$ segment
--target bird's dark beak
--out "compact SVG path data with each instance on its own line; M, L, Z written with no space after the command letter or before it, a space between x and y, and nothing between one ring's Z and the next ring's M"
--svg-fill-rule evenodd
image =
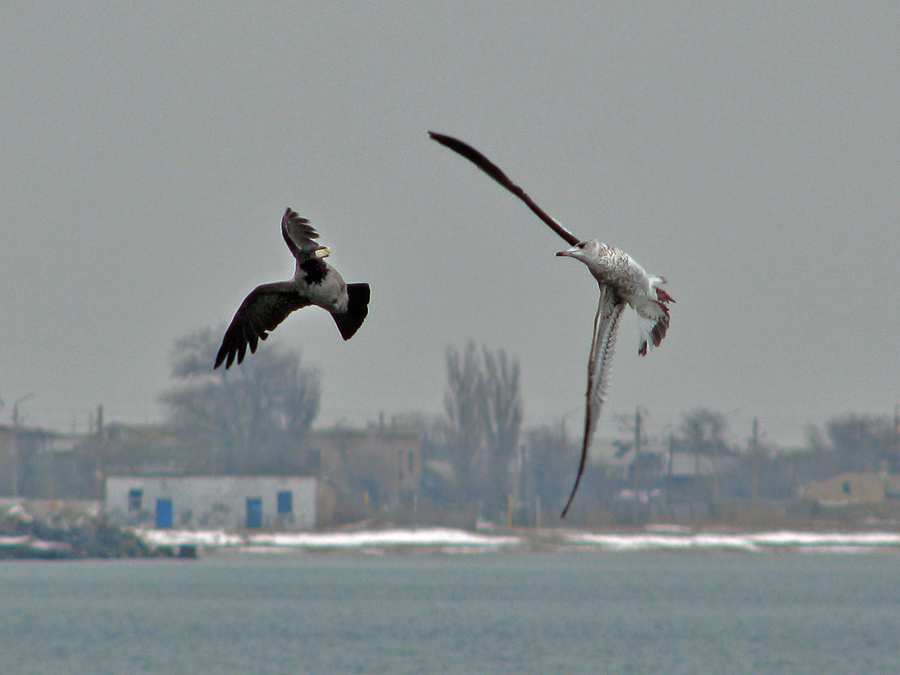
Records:
M572 257L572 249L567 249L569 250L560 251L556 253L557 258L558 257Z

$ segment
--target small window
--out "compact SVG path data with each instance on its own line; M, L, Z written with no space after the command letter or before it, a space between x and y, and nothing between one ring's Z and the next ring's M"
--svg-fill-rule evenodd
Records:
M279 491L277 494L277 513L280 515L291 514L293 511L293 506L292 491L288 490L289 491Z
M844 481L842 484L842 490L843 494L845 494L849 495L851 492L851 483L848 481Z
M128 493L128 512L133 513L140 512L142 508L143 489L130 489Z

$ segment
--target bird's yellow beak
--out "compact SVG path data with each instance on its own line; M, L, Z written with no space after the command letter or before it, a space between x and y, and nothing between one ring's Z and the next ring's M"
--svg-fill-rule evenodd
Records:
M330 248L326 247L322 247L315 250L313 254L315 258L324 258L330 256Z

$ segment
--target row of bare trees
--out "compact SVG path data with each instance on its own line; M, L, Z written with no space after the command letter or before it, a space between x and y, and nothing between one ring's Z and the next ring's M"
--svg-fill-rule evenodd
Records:
M446 353L447 376L443 419L430 423L425 451L426 467L448 466L440 479L425 470L425 496L446 502L480 504L482 513L492 518L505 512L509 494L525 494L553 510L570 488L577 456L577 439L567 438L564 423L524 431L519 362L501 349L493 350L470 341L462 350L451 346ZM170 412L170 423L192 450L191 470L218 473L294 473L309 470L301 450L319 408L320 376L315 369L303 366L299 354L264 343L254 356L228 371L211 369L219 335L207 327L177 341L173 353L173 374L178 384L161 398ZM678 427L665 439L659 439L640 459L643 484L662 483L675 455L691 456L695 478L704 473L707 497L789 497L803 481L820 479L845 471L900 471L900 446L897 417L854 415L832 418L822 430L811 430L807 449L782 453L759 439L755 426L751 438L736 443L729 439L726 415L700 407L684 414ZM601 466L592 466L595 498L611 498L617 488ZM626 460L635 443L629 430L629 439L617 443ZM583 497L590 499L592 479L588 474ZM622 480L625 487L634 483L633 476Z
M849 413L829 419L823 428L811 427L808 431L808 442L805 448L797 448L787 451L793 464L806 463L809 474L816 478L823 478L845 472L866 473L882 472L900 473L900 421L897 410L893 416ZM726 435L728 427L724 414L700 407L685 414L675 436L675 450L692 455L695 463L695 472L699 472L700 458L708 458L714 472L719 460L731 458L752 461L756 466L769 464L780 454L774 446L761 440L755 420L751 429L749 438L738 442L729 441Z

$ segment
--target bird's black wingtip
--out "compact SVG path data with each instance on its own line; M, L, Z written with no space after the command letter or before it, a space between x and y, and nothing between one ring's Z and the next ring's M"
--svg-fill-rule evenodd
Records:
M575 494L577 487L576 485L576 489L572 492L561 514L560 518L564 520L574 499Z
M428 131L429 138L455 151L460 152L460 154L466 154L460 149L468 146L454 137L432 131Z
M561 519L565 518L578 490L585 468L589 445L589 437L586 431L586 434L582 450L582 454L580 460L575 482L567 502L561 514Z
M219 369L225 361L228 354L228 350L226 347L224 340L223 339L223 343L220 347L215 359L213 370ZM225 366L227 370L230 363Z
M490 164L489 160L471 146L458 138L448 135L428 130L428 134L431 139L469 159L482 168L485 163Z
M234 362L235 354L226 350L223 348L217 356L212 370L216 370L224 365L224 369L228 370Z

